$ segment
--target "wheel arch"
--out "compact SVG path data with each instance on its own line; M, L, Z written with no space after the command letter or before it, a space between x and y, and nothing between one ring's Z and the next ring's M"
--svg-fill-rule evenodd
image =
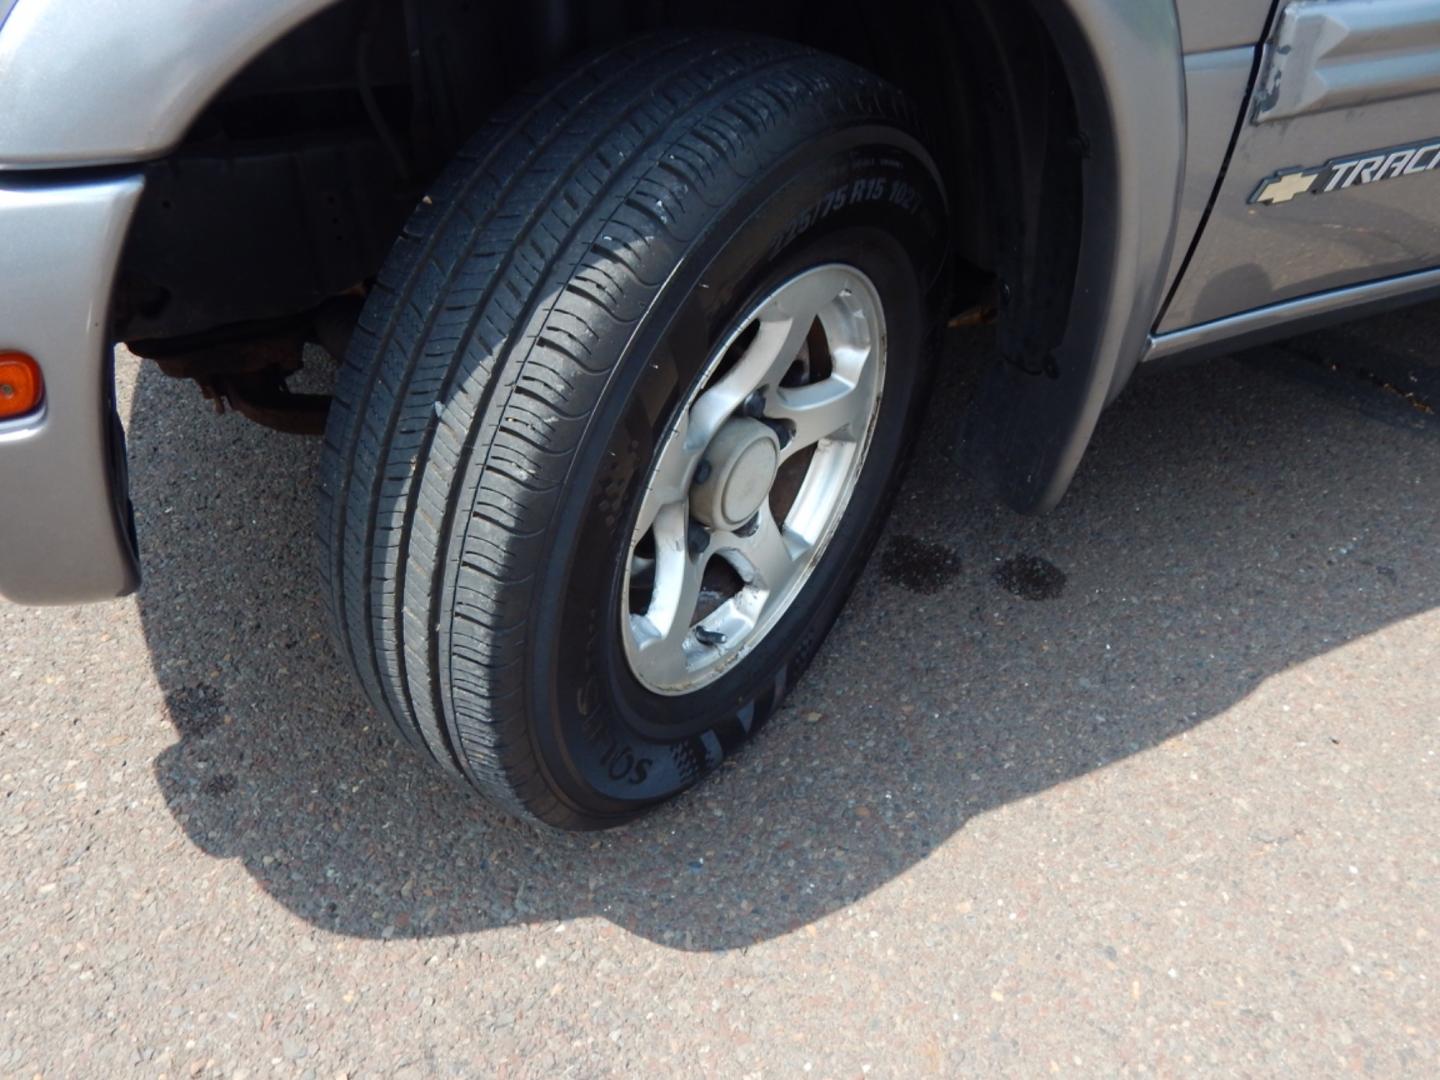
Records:
M1121 4L1110 0L1034 0L1033 11L1044 25L1063 67L1074 110L1075 140L1069 147L1079 158L1074 222L1052 201L1067 194L1066 185L1042 186L1020 211L1031 242L1008 272L1021 277L1029 288L1014 291L1002 315L1002 358L985 378L965 424L962 447L968 465L1004 502L1025 513L1053 508L1068 487L1104 407L1122 390L1143 354L1149 331L1161 306L1185 171L1186 107L1179 17L1173 0ZM1026 104L1023 79L1011 78L1024 125L1045 102ZM1055 144L1050 159L1063 158L1065 146ZM1060 222L1061 233L1051 232L1048 222Z
M1071 479L1102 409L1122 388L1138 360L1161 298L1184 169L1185 106L1180 26L1174 0L1024 0L937 0L908 7L909 19L871 18L865 28L891 25L901 46L878 66L922 101L949 161L947 181L975 211L958 215L957 249L1000 275L1012 297L1002 320L1003 361L985 379L961 440L969 465L1012 507L1039 512L1057 502ZM136 0L122 20L84 20L77 5L21 0L0 36L0 65L11 105L0 117L0 167L154 161L175 150L208 107L286 36L328 9L360 6L338 0L257 0L240 8L191 0ZM523 51L537 63L553 62L605 35L673 22L727 21L747 30L769 17L793 36L805 24L801 0L729 5L722 15L679 4L561 3L547 4ZM106 93L108 106L89 118L53 81L86 66L86 85ZM978 200L968 198L975 159L987 161L988 189ZM850 45L851 59L875 62L875 33ZM974 116L994 106L1003 119L979 131ZM835 49L833 25L808 43ZM851 0L858 12L878 13L877 0ZM1010 199L1004 215L993 214L988 199ZM947 91L935 68L958 71Z

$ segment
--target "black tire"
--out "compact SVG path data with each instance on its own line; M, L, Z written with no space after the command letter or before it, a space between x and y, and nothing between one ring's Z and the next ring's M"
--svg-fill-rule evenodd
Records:
M519 100L475 138L420 205L374 285L341 373L325 445L321 487L323 566L341 645L371 700L413 744L513 813L565 829L611 826L693 784L761 726L815 652L875 540L916 419L934 326L931 293L944 261L945 211L939 182L902 95L876 77L836 58L765 39L709 35L644 39L595 58ZM631 677L617 640L620 568L652 451L713 350L754 296L789 274L829 261L850 262L871 277L884 303L891 360L870 454L840 527L801 597L755 651L719 682L681 698L653 696Z

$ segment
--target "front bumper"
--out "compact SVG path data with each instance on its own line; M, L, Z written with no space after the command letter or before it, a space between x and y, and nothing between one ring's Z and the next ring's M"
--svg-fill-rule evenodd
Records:
M84 602L124 596L138 586L139 572L130 520L122 433L114 405L109 310L117 264L142 183L137 176L68 180L0 173L0 348L27 352L40 362L45 378L45 402L37 415L0 423L0 595L27 604Z

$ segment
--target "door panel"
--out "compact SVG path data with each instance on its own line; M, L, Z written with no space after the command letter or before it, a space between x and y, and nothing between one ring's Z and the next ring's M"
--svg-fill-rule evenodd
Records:
M1271 303L1440 265L1440 5L1433 0L1301 0L1287 4L1277 23L1254 98L1205 231L1159 329L1164 332L1206 322Z

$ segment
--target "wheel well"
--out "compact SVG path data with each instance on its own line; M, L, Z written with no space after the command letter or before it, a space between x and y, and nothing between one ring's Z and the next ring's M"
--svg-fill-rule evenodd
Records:
M958 291L975 293L988 275L1002 279L1001 294L1029 297L1013 347L1037 352L1023 336L1055 333L1068 299L1078 238L1079 146L1073 99L1047 28L1025 5L991 0L742 0L706 7L681 0L552 0L534 5L463 0L341 0L266 49L204 107L175 152L145 166L146 188L123 259L115 307L118 336L147 354L289 330L329 299L371 279L426 186L473 130L502 102L578 53L657 29L708 28L769 34L845 56L903 87L922 110L951 201Z

